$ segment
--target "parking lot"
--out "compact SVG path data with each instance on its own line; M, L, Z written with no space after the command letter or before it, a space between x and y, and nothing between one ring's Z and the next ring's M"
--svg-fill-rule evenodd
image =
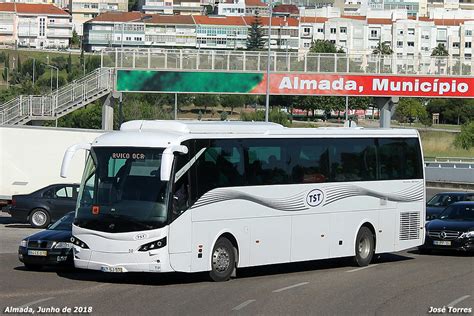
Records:
M13 308L30 306L33 311L52 314L64 311L80 313L129 315L136 314L166 314L181 315L196 314L219 315L230 313L255 314L295 314L390 315L417 315L431 313L441 313L472 314L474 306L474 256L462 253L434 253L430 255L422 255L415 249L380 256L371 266L360 268L354 267L348 259L335 259L243 269L238 271L238 277L228 282L220 283L209 282L205 274L126 274L122 275L69 269L46 269L38 272L25 270L17 257L18 242L24 237L38 231L25 224L13 223L5 213L0 213L0 310L5 313ZM428 189L427 197L441 190Z

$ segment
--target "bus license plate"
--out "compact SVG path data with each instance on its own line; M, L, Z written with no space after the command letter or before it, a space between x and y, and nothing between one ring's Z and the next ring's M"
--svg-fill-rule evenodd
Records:
M433 241L433 244L436 245L447 246L451 246L451 241Z
M37 250L28 250L28 255L33 256L47 256L47 251Z
M102 268L101 266L101 271L104 272L123 273L121 272L123 272L123 268L121 267L113 267L103 266Z

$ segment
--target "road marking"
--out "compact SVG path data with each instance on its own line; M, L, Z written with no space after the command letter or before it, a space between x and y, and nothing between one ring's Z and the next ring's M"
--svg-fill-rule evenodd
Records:
M304 282L300 283L286 287L282 288L272 291L272 292L276 293L284 291L290 289L301 286L308 284L310 282Z
M368 268L377 266L379 264L373 264L371 265L370 265L363 267L358 268L346 271L347 272L355 272L366 269Z
M253 300L248 300L240 304L232 309L232 310L237 311L256 301L257 300L251 299Z
M457 304L466 299L470 297L470 295L467 295L463 296L455 300L447 305L448 307L452 307Z
M27 307L31 305L33 305L46 301L54 299L54 297L49 297L47 298L41 299L31 302L30 302L18 307L19 308L23 308Z

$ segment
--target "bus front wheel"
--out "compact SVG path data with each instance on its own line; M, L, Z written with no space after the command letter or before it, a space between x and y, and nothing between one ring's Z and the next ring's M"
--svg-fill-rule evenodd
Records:
M234 248L232 244L227 238L222 237L217 240L212 252L210 277L213 281L220 282L229 280L235 268L235 255Z
M358 232L355 244L355 255L354 260L356 265L361 267L369 265L372 259L374 252L374 236L370 229L364 226L363 225Z

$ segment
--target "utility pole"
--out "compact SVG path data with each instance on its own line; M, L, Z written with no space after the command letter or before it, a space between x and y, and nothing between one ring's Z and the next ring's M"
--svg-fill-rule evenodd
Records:
M268 37L268 53L267 57L266 86L266 94L265 115L265 122L269 122L269 110L270 88L270 74L271 60L270 56L271 52L271 39L272 17L272 0L269 0L269 16Z

